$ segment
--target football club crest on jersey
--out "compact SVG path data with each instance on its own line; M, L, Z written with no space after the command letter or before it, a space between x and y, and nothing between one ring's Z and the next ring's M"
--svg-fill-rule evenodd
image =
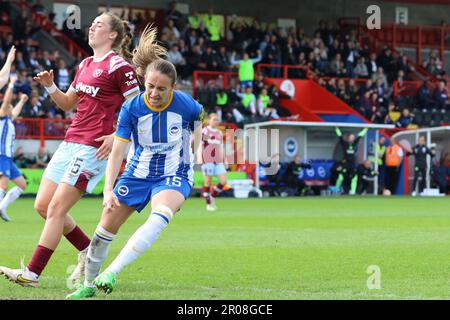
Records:
M181 128L181 125L177 124L175 124L171 126L169 130L169 134L172 135L176 135L180 132Z
M104 71L100 69L96 69L93 74L93 77L96 78L100 77L103 72Z

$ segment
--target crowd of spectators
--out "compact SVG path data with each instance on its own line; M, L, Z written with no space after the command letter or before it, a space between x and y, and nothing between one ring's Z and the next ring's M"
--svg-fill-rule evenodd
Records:
M193 70L224 71L240 71L241 61L251 60L253 64L260 63L297 65L308 68L312 77L328 90L351 106L369 120L378 123L394 124L403 128L416 124L428 124L437 125L448 120L449 103L445 80L435 87L426 82L419 90L416 97L402 96L403 83L410 79L410 73L415 69L408 63L406 55L385 48L379 52L372 52L358 41L356 30L341 30L336 23L321 20L313 35L308 35L302 27L281 28L269 23L261 24L258 19L248 20L233 17L228 25L222 31L220 18L211 9L204 16L195 11L188 15L180 13L173 2L164 14L162 21L158 21L161 42L168 50L168 59L176 65L181 84L191 84ZM10 20L11 10L8 1L0 1L0 23L12 26L13 33L1 37L0 58L4 61L8 49L14 43L18 49L13 71L19 75L16 92L23 92L31 96L23 112L24 117L57 118L71 118L73 114L67 114L57 109L40 86L32 80L32 75L44 69L53 69L55 73L55 82L63 91L68 88L78 61L68 67L57 51L50 52L41 50L35 38L37 29L32 25L29 12L23 10L17 18ZM266 85L258 75L250 84L239 81L232 82L226 90L222 89L223 79L204 82L196 97L210 110L219 111L225 121L241 123L263 119L273 119L290 116L289 112L278 105L279 93L276 87ZM445 74L436 51L432 51L421 67L437 77L441 77ZM121 17L128 20L135 34L134 45L138 40L139 33L150 20L139 13L135 15L126 15L124 10ZM70 30L64 22L62 31L88 51L87 38L87 28ZM41 0L36 0L31 10L48 15L52 22L55 14L46 12ZM263 75L273 77L281 76L281 68L265 68ZM305 77L304 68L290 71L289 77ZM393 97L393 81L398 83L398 97ZM231 41L225 40L225 34L231 34Z
M52 155L48 153L44 147L39 147L37 153L32 157L28 157L25 152L23 147L19 147L15 149L14 157L14 161L19 168L45 169L51 159Z
M334 73L318 79L318 83L324 87L330 92L341 99L356 110L367 119L375 123L393 124L399 128L405 128L417 126L437 126L450 121L450 102L447 90L447 82L442 78L433 84L425 80L414 95L408 95L405 81L410 80L410 74L414 69L408 64L406 55L393 53L388 48L384 48L378 55L371 53L367 62L363 55L358 59L353 72L357 75L357 79L353 78L348 74L338 76ZM394 80L396 83L398 95L394 96ZM432 51L430 61L434 60Z
M11 6L6 0L0 3L0 9L1 25L8 25L12 28L12 33L3 33L0 37L0 62L2 66L5 62L8 51L14 45L17 49L14 63L11 68L11 74L16 74L18 78L15 85L14 92L16 96L21 93L28 94L29 98L24 107L21 116L28 118L69 118L73 117L73 113L66 113L56 107L51 101L43 87L32 79L39 71L54 69L55 82L60 89L64 91L68 89L75 70L75 64L67 67L65 60L61 58L57 50L51 52L41 49L38 41L36 41L36 32L40 29L31 25L30 13L26 10L21 11L19 15L14 19L10 21L11 11ZM31 7L38 12L44 13L42 4L39 0ZM26 129L19 126L19 132Z
M123 10L122 18L128 20L134 33L133 46L137 44L140 32L150 21L158 25L160 41L168 50L168 58L177 68L180 84L197 85L196 97L204 106L207 112L216 112L221 122L233 123L241 126L245 123L292 117L289 111L281 106L279 100L285 95L275 85L266 84L264 77L281 77L282 68L265 68L259 74L254 71L257 63L293 65L305 68L289 70L289 77L305 78L307 68L311 77L327 90L345 102L373 123L393 124L401 129L416 126L433 126L449 122L450 105L442 62L439 58L437 51L432 51L420 66L438 79L437 84L424 81L414 96L406 95L405 81L411 80L411 73L415 71L405 54L392 51L387 47L378 52L371 52L368 47L359 43L356 30L340 30L338 25L328 21L320 21L317 29L309 36L302 27L283 28L261 23L256 19L246 21L234 16L222 31L220 21L211 9L206 15L201 15L196 11L184 16L172 3L160 20L139 14L127 16ZM67 113L58 109L50 99L47 93L32 77L40 71L53 69L57 86L64 91L68 88L81 57L76 57L72 65L67 65L57 50L50 52L42 49L35 37L39 28L34 26L28 10L23 10L16 18L12 19L10 2L0 0L0 25L10 26L13 32L0 35L0 62L3 66L10 46L15 45L17 49L16 57L11 72L19 75L14 89L16 94L25 93L30 97L22 111L22 117L45 119L45 135L62 136L67 128L67 123L58 120L71 119L76 111ZM302 168L307 168L298 158L283 167L283 181L288 181L287 187L293 190L293 194L305 194L308 190L301 179L290 180L285 177L297 176ZM15 153L15 162L22 168L45 168L51 157L43 148L39 149L34 157L28 158L20 146ZM219 77L193 84L193 70L235 72L239 75L234 79L228 79L228 87L224 88L224 79ZM76 42L87 52L92 52L87 44L88 26L81 29L69 29L64 22L62 32ZM54 13L46 11L41 0L37 0L32 7L33 11L49 17L50 22L54 23ZM30 134L30 126L18 119L16 123L16 131L19 136ZM277 175L272 182L277 190L282 179ZM394 81L396 85L397 96L394 96ZM231 35L230 41L226 35Z

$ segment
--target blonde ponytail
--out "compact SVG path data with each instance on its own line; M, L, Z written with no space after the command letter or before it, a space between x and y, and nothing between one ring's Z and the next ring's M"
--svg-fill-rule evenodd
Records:
M137 75L142 79L144 78L148 66L153 62L157 60L166 58L167 54L167 49L157 43L157 29L151 25L147 25L142 34L137 47L133 51L132 62L136 69Z

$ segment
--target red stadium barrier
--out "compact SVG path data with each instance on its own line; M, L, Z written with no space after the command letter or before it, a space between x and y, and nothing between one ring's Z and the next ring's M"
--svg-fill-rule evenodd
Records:
M231 86L235 86L238 82L238 74L235 72L208 71L207 71L195 70L193 73L193 95L195 99L197 96L197 91L198 87L202 87L211 84L219 88L227 89Z
M423 71L420 66L422 61L421 53L423 48L430 48L438 50L439 54L439 58L444 64L444 50L450 49L450 26L443 26L423 25L411 26L392 23L382 23L381 29L368 30L365 25L365 21L359 18L343 18L338 21L341 28L346 27L352 27L358 30L358 41L361 43L363 33L367 34L370 49L373 51L377 49L382 45L387 43L394 51L398 47L412 47L416 49L416 64L419 71Z
M30 118L18 118L13 122L15 123L16 137L18 139L39 139L42 146L45 145L45 140L63 140L66 132L69 126L70 126L71 120L67 119L52 119Z
M348 85L350 81L351 80L352 80L358 85L362 85L366 83L369 78L349 78L345 77L345 78L336 77L332 77L326 76L328 77L322 77L318 78L321 79L327 82L333 78L337 81L342 80L344 81L346 85Z

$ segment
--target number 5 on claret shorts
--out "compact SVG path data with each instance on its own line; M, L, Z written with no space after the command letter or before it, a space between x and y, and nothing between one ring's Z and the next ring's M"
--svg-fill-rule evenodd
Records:
M81 166L81 165L84 160L82 158L78 158L78 157L73 159L70 168L70 172L75 175L79 173Z

